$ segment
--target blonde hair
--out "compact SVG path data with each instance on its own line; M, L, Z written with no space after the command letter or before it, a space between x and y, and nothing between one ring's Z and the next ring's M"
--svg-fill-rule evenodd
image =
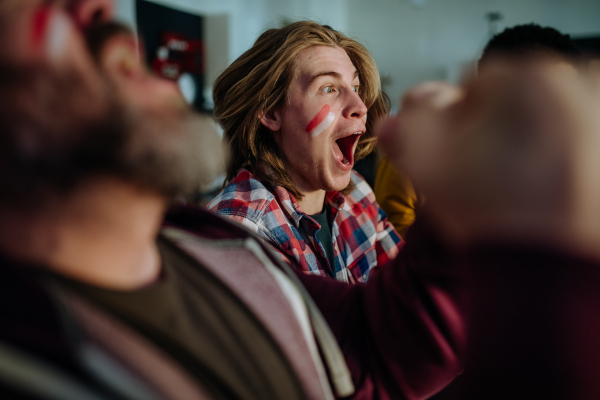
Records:
M300 21L280 29L269 29L258 38L252 47L231 64L215 81L213 92L215 116L223 128L225 137L229 144L230 158L227 167L227 181L233 179L240 168L247 167L260 181L283 187L299 200L303 195L296 189L286 169L274 139L269 130L261 124L259 118L288 100L289 89L297 74L296 61L301 51L314 46L337 46L345 50L356 69L361 83L360 97L368 109L366 131L361 137L357 146L355 160L361 159L372 151L375 145L373 130L375 123L387 115L389 107L389 98L382 92L379 74L374 60L364 46L327 26L308 21Z

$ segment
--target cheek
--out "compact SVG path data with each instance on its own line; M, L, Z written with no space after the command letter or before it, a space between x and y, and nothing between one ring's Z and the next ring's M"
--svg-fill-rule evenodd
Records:
M69 43L69 37L71 28L70 21L66 15L62 13L55 13L50 22L49 22L46 45L46 51L49 57L54 60L60 60L67 53L67 46Z
M30 32L31 44L34 48L38 48L42 43L48 24L50 17L51 11L50 7L45 6L41 7L35 12L31 21Z
M335 115L330 109L329 105L326 104L312 120L307 124L305 131L310 134L314 137L316 137L325 130L332 124L335 119Z
M42 6L34 14L31 21L30 30L30 44L34 50L42 51L45 55L51 59L56 60L60 59L66 52L71 27L69 19L66 14L59 12L47 6Z

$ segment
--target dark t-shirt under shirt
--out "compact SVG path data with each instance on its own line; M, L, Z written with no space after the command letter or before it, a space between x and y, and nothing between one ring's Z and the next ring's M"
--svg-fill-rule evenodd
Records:
M321 225L321 229L317 233L317 237L322 243L324 248L334 276L335 276L335 270L333 246L332 235L332 227L330 221L330 213L327 206L325 206L320 214L311 215L312 218Z
M242 399L246 400L281 399L305 399L305 395L295 374L282 352L263 326L231 290L200 264L165 239L159 238L158 244L163 264L163 273L159 281L147 287L128 292L103 289L58 276L56 281L103 308L116 317L145 336L171 356L194 376L207 393L215 399Z

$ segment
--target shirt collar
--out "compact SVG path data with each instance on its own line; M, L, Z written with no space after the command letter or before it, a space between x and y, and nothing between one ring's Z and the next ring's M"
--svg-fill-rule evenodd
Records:
M276 196L277 200L281 207L291 218L296 228L299 229L303 217L310 225L315 225L315 222L303 211L294 198L287 190L279 186L274 187L274 195ZM345 203L345 199L343 194L337 191L326 192L325 199L327 204L335 210L338 211L342 209Z
M332 207L338 211L342 210L343 207L345 203L345 198L343 194L341 192L337 191L326 192L326 196L325 198L327 203Z
M302 218L307 215L303 213L300 207L295 200L291 194L284 188L280 186L275 186L273 192L278 202L285 213L289 215L293 222L296 228L299 228Z

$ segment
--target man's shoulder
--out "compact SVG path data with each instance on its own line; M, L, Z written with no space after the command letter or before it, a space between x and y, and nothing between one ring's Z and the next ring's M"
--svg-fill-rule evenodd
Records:
M239 217L254 220L258 220L269 206L275 199L274 194L248 170L242 169L235 178L231 180L219 194L214 199L210 201L206 207L208 211L225 216Z
M203 210L197 207L179 205L171 208L167 214L164 221L163 226L175 228L189 232L201 238L213 240L222 240L243 239L248 238L251 234L247 229L239 224L234 222L214 213Z

